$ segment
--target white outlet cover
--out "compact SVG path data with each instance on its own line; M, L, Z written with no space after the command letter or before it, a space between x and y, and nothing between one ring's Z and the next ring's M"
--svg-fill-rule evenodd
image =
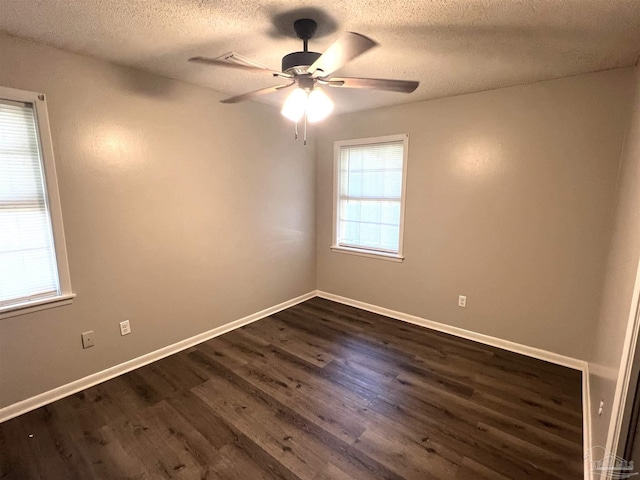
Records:
M95 345L95 336L93 331L89 331L81 334L83 348L86 349L91 347Z
M120 326L121 336L127 335L131 333L131 329L129 320L125 320L125 321L120 322Z

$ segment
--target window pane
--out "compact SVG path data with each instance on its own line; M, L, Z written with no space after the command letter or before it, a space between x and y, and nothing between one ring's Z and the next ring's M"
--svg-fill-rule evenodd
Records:
M363 203L359 201L347 200L340 203L340 219L349 220L356 220L360 219L361 215L361 203Z
M28 300L35 297L59 294L59 286L50 219L46 199L42 165L33 106L0 101L0 306Z
M380 241L381 247L390 250L397 251L399 246L399 226L393 226L381 225L381 234Z
M389 225L399 225L400 213L400 208L401 206L400 201L393 202L389 201L381 202L381 223Z
M363 202L361 212L362 212L359 220L363 222L380 223L381 211L381 202L370 201L368 202Z
M340 173L340 197L344 197L348 196L349 188L349 174L348 170L342 170Z
M369 247L375 247L379 246L380 240L380 225L377 224L361 223L360 229L361 231L360 239L361 245Z
M348 185L347 196L352 197L359 197L363 195L363 173L349 173L348 178Z
M385 173L383 187L383 192L382 196L389 198L400 198L401 194L402 186L402 171L398 170L391 170Z
M340 221L340 230L342 233L342 242L346 244L353 245L358 245L360 242L360 223L347 221Z

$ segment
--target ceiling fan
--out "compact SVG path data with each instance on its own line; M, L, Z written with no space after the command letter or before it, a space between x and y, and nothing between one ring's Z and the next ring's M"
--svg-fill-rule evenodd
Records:
M332 74L349 62L379 44L363 35L349 31L336 41L322 54L308 50L308 42L316 32L317 24L314 20L306 18L294 21L294 29L297 35L303 42L303 51L289 53L282 58L282 71L276 71L235 53L231 52L218 58L194 57L188 61L210 65L221 66L253 72L267 73L290 82L269 87L225 99L221 103L235 103L265 95L297 85L296 89L287 98L282 109L283 115L297 123L304 117L306 135L306 122L315 122L324 119L333 109L333 103L319 86L325 86L343 88L368 89L407 93L413 92L419 85L418 81L347 77L332 77Z

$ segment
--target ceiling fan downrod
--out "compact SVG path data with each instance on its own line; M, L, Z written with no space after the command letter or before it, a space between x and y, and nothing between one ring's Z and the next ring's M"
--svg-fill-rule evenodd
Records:
M310 19L299 19L294 22L294 29L298 38L303 39L303 44L304 52L308 52L308 41L314 36L317 29L317 24L314 20Z

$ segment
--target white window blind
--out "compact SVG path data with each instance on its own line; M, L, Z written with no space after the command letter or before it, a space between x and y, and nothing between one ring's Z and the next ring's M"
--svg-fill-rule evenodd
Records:
M341 247L350 247L387 253L398 254L400 250L402 198L404 157L405 140L387 142L340 146L339 155L337 243Z
M42 157L34 108L32 104L9 101L0 99L0 306L17 304L60 295L60 289L50 215L48 207Z

